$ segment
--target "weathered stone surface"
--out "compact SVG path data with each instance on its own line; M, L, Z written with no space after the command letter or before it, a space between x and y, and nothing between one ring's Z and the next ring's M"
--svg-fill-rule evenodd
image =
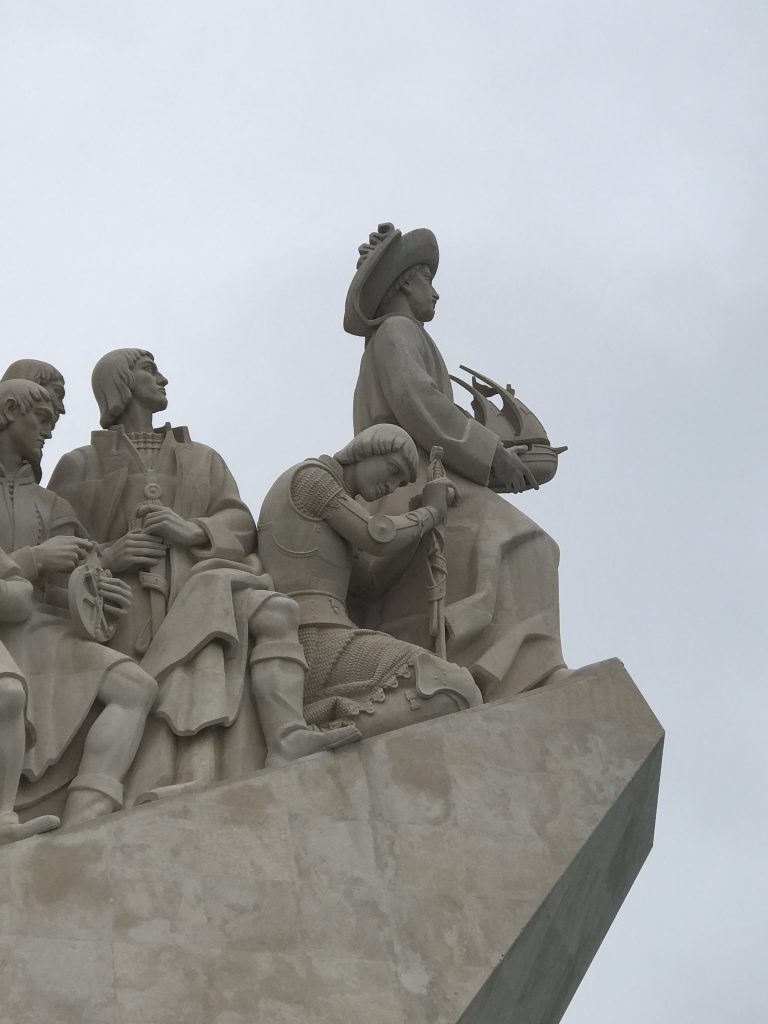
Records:
M335 754L324 753L195 794L173 798L0 850L6 884L0 908L0 1024L333 1024L364 1019L368 1024L547 1024L558 1021L652 844L663 731L619 662L609 661L580 670L562 684L378 737Z
M507 389L484 376L473 392L473 418L455 404L451 376L437 343L428 332L439 297L433 282L439 263L438 241L431 229L419 228L404 233L385 222L361 245L355 273L347 293L344 330L365 340L353 402L353 419L356 433L378 424L395 424L408 431L419 452L420 468L416 481L380 498L373 506L378 513L393 516L406 513L434 474L433 446L440 447L440 465L452 482L460 499L450 511L440 539L447 561L447 589L444 608L448 660L470 670L486 701L508 698L537 685L565 666L560 641L557 545L536 523L496 492L517 493L552 479L559 450L551 447L542 423ZM424 596L430 578L422 551L385 586L362 594L357 624L379 630L423 647L430 647L433 634ZM501 409L488 398L494 393L501 402Z

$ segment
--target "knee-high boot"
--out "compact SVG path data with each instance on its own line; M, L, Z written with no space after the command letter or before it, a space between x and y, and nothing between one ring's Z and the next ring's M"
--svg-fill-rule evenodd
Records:
M267 747L266 767L275 767L307 755L336 748L359 740L362 736L355 726L347 726L326 730L308 726L303 714L304 682L307 667L302 646L294 641L270 640L256 644L250 657L250 676L253 699L258 712Z

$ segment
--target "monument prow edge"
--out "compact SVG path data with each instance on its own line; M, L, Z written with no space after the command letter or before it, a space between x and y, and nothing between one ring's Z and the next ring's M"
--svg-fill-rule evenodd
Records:
M0 852L8 883L1 906L3 1013L16 1024L121 1021L251 1024L276 1020L333 1024L365 1018L371 1024L552 1024L559 1020L651 847L663 737L659 723L618 659L576 670L566 682L368 739L339 752L315 754L292 763L6 847Z

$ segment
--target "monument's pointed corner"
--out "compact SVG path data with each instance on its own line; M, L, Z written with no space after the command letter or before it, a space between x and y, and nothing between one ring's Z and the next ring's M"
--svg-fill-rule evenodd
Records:
M554 686L384 735L335 753L324 753L196 793L169 799L0 850L7 884L0 906L0 1019L19 1024L179 1024L336 1024L364 1020L369 1024L551 1024L559 1020L652 845L663 731L619 661L589 666Z

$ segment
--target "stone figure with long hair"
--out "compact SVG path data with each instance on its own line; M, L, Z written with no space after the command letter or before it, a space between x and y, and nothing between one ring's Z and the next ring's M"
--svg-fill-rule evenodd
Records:
M61 372L51 364L43 360L31 359L20 359L11 363L1 378L2 381L18 379L28 380L43 386L48 393L53 407L53 427L65 412L64 400L65 396L65 381ZM40 482L42 475L40 462L32 467L36 482Z
M255 524L222 457L212 449L192 440L186 427L153 426L153 415L167 408L166 383L149 351L135 348L110 351L97 362L91 378L103 428L92 433L91 443L62 457L50 480L51 489L72 503L87 530L101 545L104 564L129 584L134 603L109 645L137 659L160 684L160 694L130 781L130 794L148 799L189 787L335 747L360 738L354 727L324 733L307 725L302 714L306 662L297 636L298 610L294 602L276 591L255 555ZM255 718L248 690L259 714Z
M94 550L69 502L34 482L33 467L39 464L43 443L50 437L55 413L47 390L28 380L10 380L0 383L0 489L3 499L0 515L0 548L9 554L21 574L34 588L30 615L19 621L0 621L0 641L23 675L27 690L27 716L37 740L26 752L17 806L27 817L37 806L63 806L64 824L80 823L124 806L123 779L135 756L147 716L157 694L156 681L127 656L83 636L73 624L68 605L68 576ZM129 610L130 590L123 582L101 573L97 583L99 601L107 618L114 622Z

